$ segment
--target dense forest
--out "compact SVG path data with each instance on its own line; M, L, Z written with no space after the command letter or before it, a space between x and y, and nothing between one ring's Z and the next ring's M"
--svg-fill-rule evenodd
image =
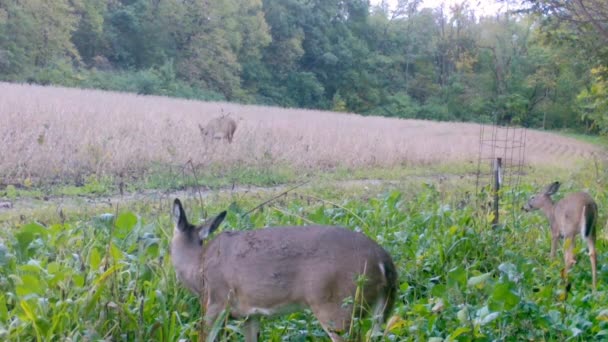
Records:
M608 134L608 3L602 0L560 1L556 0L520 1L512 5L513 10L482 17L471 2L425 9L420 0L399 0L397 6L372 5L366 0L0 0L0 80L104 89L212 100L346 111L364 114L426 119L488 122L497 118L500 122L540 128L571 128L580 132Z

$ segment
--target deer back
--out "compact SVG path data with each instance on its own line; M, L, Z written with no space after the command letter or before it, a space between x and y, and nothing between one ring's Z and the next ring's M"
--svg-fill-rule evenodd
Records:
M332 301L340 305L347 297L355 297L357 276L363 274L367 278L363 287L364 302L373 303L381 296L389 296L390 291L396 292L396 271L390 256L377 244L362 234L338 227L309 226L307 227L280 227L244 232L224 232L211 241L204 251L202 272L206 288L215 293L218 298L231 298L230 307L236 316L245 316L257 313L270 314L283 312L318 302Z
M590 236L595 236L595 225L597 218L597 205L590 195L585 192L578 192L567 195L554 206L553 218L556 226L563 237L573 237L580 233L582 237L586 238Z
M226 116L222 116L213 119L209 121L205 127L199 127L203 135L209 136L215 139L225 139L223 138L231 139L236 129L236 122L231 118Z

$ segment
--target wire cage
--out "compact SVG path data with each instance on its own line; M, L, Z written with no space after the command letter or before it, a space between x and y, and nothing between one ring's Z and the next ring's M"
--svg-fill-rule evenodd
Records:
M500 195L500 189L505 187L514 192L519 186L525 163L526 138L527 132L526 128L514 126L505 126L495 123L493 124L480 124L479 137L479 147L476 178L476 189L477 199L481 198L480 193L489 187L494 195L492 206L494 213L492 225L496 226L498 223L498 219ZM516 196L510 196L514 201ZM483 206L488 203L482 203Z

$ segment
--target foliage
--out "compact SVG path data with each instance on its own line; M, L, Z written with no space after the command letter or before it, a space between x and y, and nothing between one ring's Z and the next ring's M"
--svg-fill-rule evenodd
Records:
M395 9L358 0L303 1L299 0L224 0L208 2L169 0L72 1L9 0L0 3L0 80L97 88L210 100L226 99L239 102L322 109L410 118L487 122L498 118L500 123L523 125L528 127L586 129L587 119L581 120L576 104L576 96L591 85L590 70L607 63L605 44L601 44L604 32L595 33L594 26L604 29L605 6L598 0L592 1L597 18L585 16L579 7L550 0L534 2L529 11L538 14L506 13L484 17L465 1L449 7L423 8L420 1L399 1ZM556 11L555 3L565 8Z
M561 260L548 261L550 239L544 218L539 215L516 213L505 215L505 226L495 229L489 228L490 217L474 209L474 198L463 197L459 192L444 193L433 185L428 185L415 195L392 191L365 199L321 201L301 196L273 203L266 209L241 218L249 204L242 202L231 203L224 229L251 229L268 225L299 225L307 222L341 225L362 232L376 240L393 255L400 277L400 291L387 336L389 340L565 340L569 339L592 340L600 339L608 333L605 283L601 280L597 294L591 295L589 264L582 256L570 275L573 286L566 300L564 283L560 276ZM0 336L7 340L94 339L159 340L195 339L200 314L197 300L177 284L168 256L168 241L171 231L167 206L143 205L138 216L131 212L119 212L46 225L34 222L16 226L0 234ZM298 313L263 321L263 340L278 341L324 335L310 314ZM520 191L505 190L505 211L509 212L536 190L525 184ZM240 321L228 321L225 331L214 330L224 340L234 340L239 334ZM608 205L606 196L596 192L600 207ZM369 328L368 320L356 321L364 334ZM599 265L608 256L600 244ZM206 210L217 211L220 207L214 206Z
M594 68L591 74L595 77L590 89L582 91L577 98L579 105L583 112L582 119L589 123L589 128L592 132L599 133L603 135L608 135L608 68L604 67L599 68Z

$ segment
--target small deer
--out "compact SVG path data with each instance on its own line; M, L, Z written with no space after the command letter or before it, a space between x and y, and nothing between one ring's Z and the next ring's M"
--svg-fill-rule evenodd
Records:
M230 143L231 143L235 132L237 127L236 121L226 115L222 115L209 121L205 127L204 127L199 124L199 129L202 135L205 137L211 138L215 140L221 140L226 139Z
M560 186L560 182L554 182L547 186L539 193L531 197L529 201L524 205L523 210L528 211L540 209L547 217L550 223L552 239L551 250L551 258L555 258L556 250L560 237L570 240L565 245L564 257L565 263L565 273L567 273L570 267L576 263L573 253L573 249L575 244L575 237L580 233L582 238L586 241L588 247L592 270L593 291L595 292L596 288L596 265L597 261L595 245L596 237L596 227L598 215L598 211L597 204L588 193L584 192L571 193L559 201L555 205L550 196L557 192Z
M260 327L259 317L288 313L309 307L333 342L342 341L340 334L349 328L352 313L363 314L372 308L375 332L390 314L397 292L397 273L391 257L384 249L363 234L339 227L329 226L278 227L249 231L224 231L209 241L205 241L218 227L226 215L226 211L198 226L190 224L179 199L174 199L173 216L175 226L170 251L173 264L179 279L186 287L199 296L205 314L201 338L205 338L204 327L212 324L221 312L227 309L233 318L245 318L244 333L246 342L257 341ZM356 284L358 276L363 276L363 283Z

